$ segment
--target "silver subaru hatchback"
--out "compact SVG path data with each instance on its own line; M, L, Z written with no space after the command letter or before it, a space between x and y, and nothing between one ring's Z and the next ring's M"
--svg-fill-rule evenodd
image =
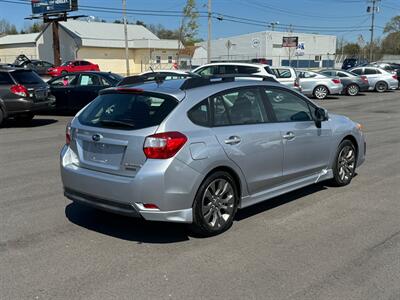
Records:
M366 145L361 126L344 116L330 114L301 94L278 83L250 80L189 78L187 79L151 82L108 89L101 92L97 98L75 116L67 128L66 143L61 152L61 173L65 196L71 200L120 214L143 218L147 220L189 223L192 230L205 236L219 234L231 226L237 210L320 181L329 180L338 187L349 184L355 173L356 168L364 162Z

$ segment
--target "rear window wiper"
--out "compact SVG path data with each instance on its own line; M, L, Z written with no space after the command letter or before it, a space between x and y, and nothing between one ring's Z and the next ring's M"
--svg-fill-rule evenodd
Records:
M123 121L113 120L100 120L100 123L107 126L115 126L119 127L123 126L124 127L134 128L137 126L133 123L131 123Z

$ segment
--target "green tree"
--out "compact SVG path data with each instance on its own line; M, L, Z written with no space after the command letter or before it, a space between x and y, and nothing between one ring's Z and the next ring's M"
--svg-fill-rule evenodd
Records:
M359 55L361 51L361 47L358 44L354 43L347 43L347 44L343 46L343 53L347 55L353 56L357 56Z
M386 54L400 55L400 31L398 32L392 32L387 35L382 41L381 48L383 53Z
M183 15L180 28L180 35L179 33L180 40L186 44L192 44L197 41L197 36L199 25L198 23L199 13L196 7L196 0L187 0L187 2L183 9Z
M384 30L383 32L385 33L400 32L400 16L395 16L385 25Z

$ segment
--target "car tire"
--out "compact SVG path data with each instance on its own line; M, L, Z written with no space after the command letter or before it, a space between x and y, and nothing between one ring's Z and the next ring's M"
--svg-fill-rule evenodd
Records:
M322 85L318 86L314 89L313 94L314 97L319 100L323 100L324 99L328 96L329 92L328 88Z
M387 83L383 81L380 81L376 83L375 88L376 92L382 93L387 91L388 89L388 85Z
M338 187L348 185L351 181L354 176L356 167L356 158L357 154L355 146L350 140L343 140L340 144L336 153L335 159L333 167L333 178L331 181L333 185Z
M229 173L222 171L217 171L206 178L201 185L197 192L193 206L193 222L190 226L190 230L195 234L203 237L207 237L217 235L225 231L231 227L236 213L239 201L239 194L237 186L234 179Z
M360 89L358 85L356 84L351 84L347 86L346 90L346 94L349 96L357 96L359 93Z
M32 113L25 113L23 114L17 115L14 117L16 121L23 123L27 123L31 122L35 115Z

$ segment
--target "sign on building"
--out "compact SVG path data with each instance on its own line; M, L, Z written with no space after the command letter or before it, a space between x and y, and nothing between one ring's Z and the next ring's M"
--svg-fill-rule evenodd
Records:
M282 46L283 47L291 47L296 48L298 45L298 37L293 36L291 37L283 37Z
M252 47L255 48L259 48L260 46L260 39L258 38L253 38L252 41Z
M60 13L74 11L78 10L78 0L31 0L32 12L35 15L42 15L47 14Z
M305 46L304 42L299 42L301 43L298 43L295 54L297 56L303 56L305 53Z

